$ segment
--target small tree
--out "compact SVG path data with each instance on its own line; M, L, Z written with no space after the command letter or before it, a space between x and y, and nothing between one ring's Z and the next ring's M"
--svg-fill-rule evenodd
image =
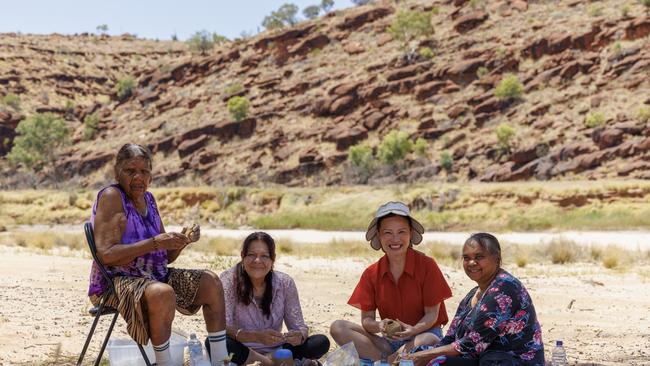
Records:
M416 154L417 155L421 157L426 157L427 153L428 145L428 141L420 137L418 138L417 138L414 145L413 146L413 150Z
M68 138L69 132L63 119L54 114L50 113L40 114L40 113L31 116L19 123L16 129L17 135L13 142L13 147L8 156L9 161L13 164L21 163L28 168L39 172L45 165L53 165L55 158L55 153L57 149L66 145L69 140Z
M388 29L389 33L397 40L402 42L402 48L408 51L409 54L414 54L419 39L433 34L433 27L431 24L431 20L432 12L408 11L400 11L395 19Z
M453 160L451 156L448 151L443 151L440 156L439 164L447 173L448 174L452 172L453 166Z
M272 13L264 18L262 24L267 30L275 29L284 27L286 25L294 26L297 22L296 13L297 15L299 8L295 5L290 3L286 3L281 6L276 11L272 11Z
M239 96L236 96L229 99L227 103L227 107L230 114L232 118L236 121L240 121L246 118L249 110L250 104L247 98Z
M214 46L214 36L207 31L203 30L194 33L187 41L188 46L193 53L198 53L204 57Z
M107 24L100 24L102 25L98 25L96 28L97 31L103 34L107 33L109 29Z
M496 88L494 93L497 98L504 99L518 99L522 97L523 93L523 86L515 74L506 74Z
M84 127L83 140L90 140L94 137L97 132L99 123L99 117L96 113L92 113L94 114L89 115L84 118Z
M229 42L229 39L226 37L215 32L212 35L212 40L214 45L219 45L224 43Z
M406 132L402 131L393 130L386 135L378 146L377 155L378 159L382 162L391 165L395 164L402 159L413 150L413 143Z
M368 4L371 0L351 0L355 5L359 6Z
M515 130L508 123L502 123L496 128L495 132L497 139L498 144L500 149L502 153L510 153L511 149L511 141L515 134Z
M327 13L333 8L334 4L334 0L322 0L320 6L324 13Z
M133 93L133 89L135 88L135 82L134 78L130 76L127 76L120 79L116 84L115 90L118 100L123 101L130 97Z
M303 9L303 15L308 19L313 19L317 18L320 12L321 8L317 5L313 5L307 7Z
M374 163L373 158L372 148L366 144L358 144L351 147L348 151L348 159L352 166L356 167L368 172L372 169Z

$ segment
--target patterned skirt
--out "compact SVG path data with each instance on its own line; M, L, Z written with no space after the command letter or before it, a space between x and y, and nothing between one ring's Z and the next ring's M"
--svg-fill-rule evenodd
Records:
M159 281L138 277L128 277L121 276L113 278L116 294L110 294L107 299L106 305L116 308L127 324L127 333L138 343L144 345L149 341L149 323L146 308L146 303L143 298L146 286ZM203 270L197 270L169 268L169 275L166 283L172 287L176 295L176 310L185 315L193 315L200 309L200 305L194 305L194 300L198 291L200 280L204 272ZM101 297L93 295L89 298L96 307L99 303Z

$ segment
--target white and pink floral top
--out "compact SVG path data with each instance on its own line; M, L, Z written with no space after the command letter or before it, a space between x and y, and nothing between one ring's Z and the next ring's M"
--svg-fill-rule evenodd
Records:
M264 315L261 308L254 298L248 306L238 301L235 277L235 266L221 273L220 278L223 285L225 302L227 326L231 326L245 330L261 330L270 329L281 331L283 320L288 330L300 330L306 339L308 335L308 328L304 321L301 308L297 289L294 280L287 274L274 270L272 278L273 294L269 318ZM267 353L279 348L282 344L269 346L258 343L243 343L248 347L262 353Z

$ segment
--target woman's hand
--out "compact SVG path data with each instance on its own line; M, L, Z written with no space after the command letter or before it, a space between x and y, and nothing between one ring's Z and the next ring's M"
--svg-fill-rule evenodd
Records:
M287 342L283 334L275 330L270 329L266 329L258 332L258 339L259 343L266 345L275 345Z
M200 226L199 224L195 224L190 232L187 236L189 240L191 243L196 242L200 239Z
M167 233L162 233L155 236L154 239L159 249L176 250L184 248L189 242L189 238L181 233L169 232L165 232Z
M304 341L303 334L300 330L294 330L288 332L284 334L285 340L285 342L295 346L301 345Z
M409 354L405 354L402 358L406 359L410 359L413 360L415 366L426 366L429 362L431 360L435 357L427 352L429 351L419 351L421 352L417 352Z
M410 325L403 322L398 319L399 320L396 321L400 323L402 327L402 331L397 332L393 335L392 339L397 340L403 340L412 338L416 336L417 335L416 331L413 326Z

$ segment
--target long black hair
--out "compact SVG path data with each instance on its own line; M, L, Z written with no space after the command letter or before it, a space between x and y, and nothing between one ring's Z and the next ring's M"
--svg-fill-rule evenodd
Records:
M275 247L275 243L272 237L268 234L264 232L255 232L246 237L243 243L241 251L241 261L236 265L235 272L235 282L237 293L237 297L238 301L246 305L251 303L253 296L253 286L250 277L246 272L243 265L243 261L253 241L258 240L266 244L272 261L275 261L276 256ZM270 317L270 311L273 294L272 284L273 270L271 269L265 278L265 289L261 304L261 308L266 318Z

